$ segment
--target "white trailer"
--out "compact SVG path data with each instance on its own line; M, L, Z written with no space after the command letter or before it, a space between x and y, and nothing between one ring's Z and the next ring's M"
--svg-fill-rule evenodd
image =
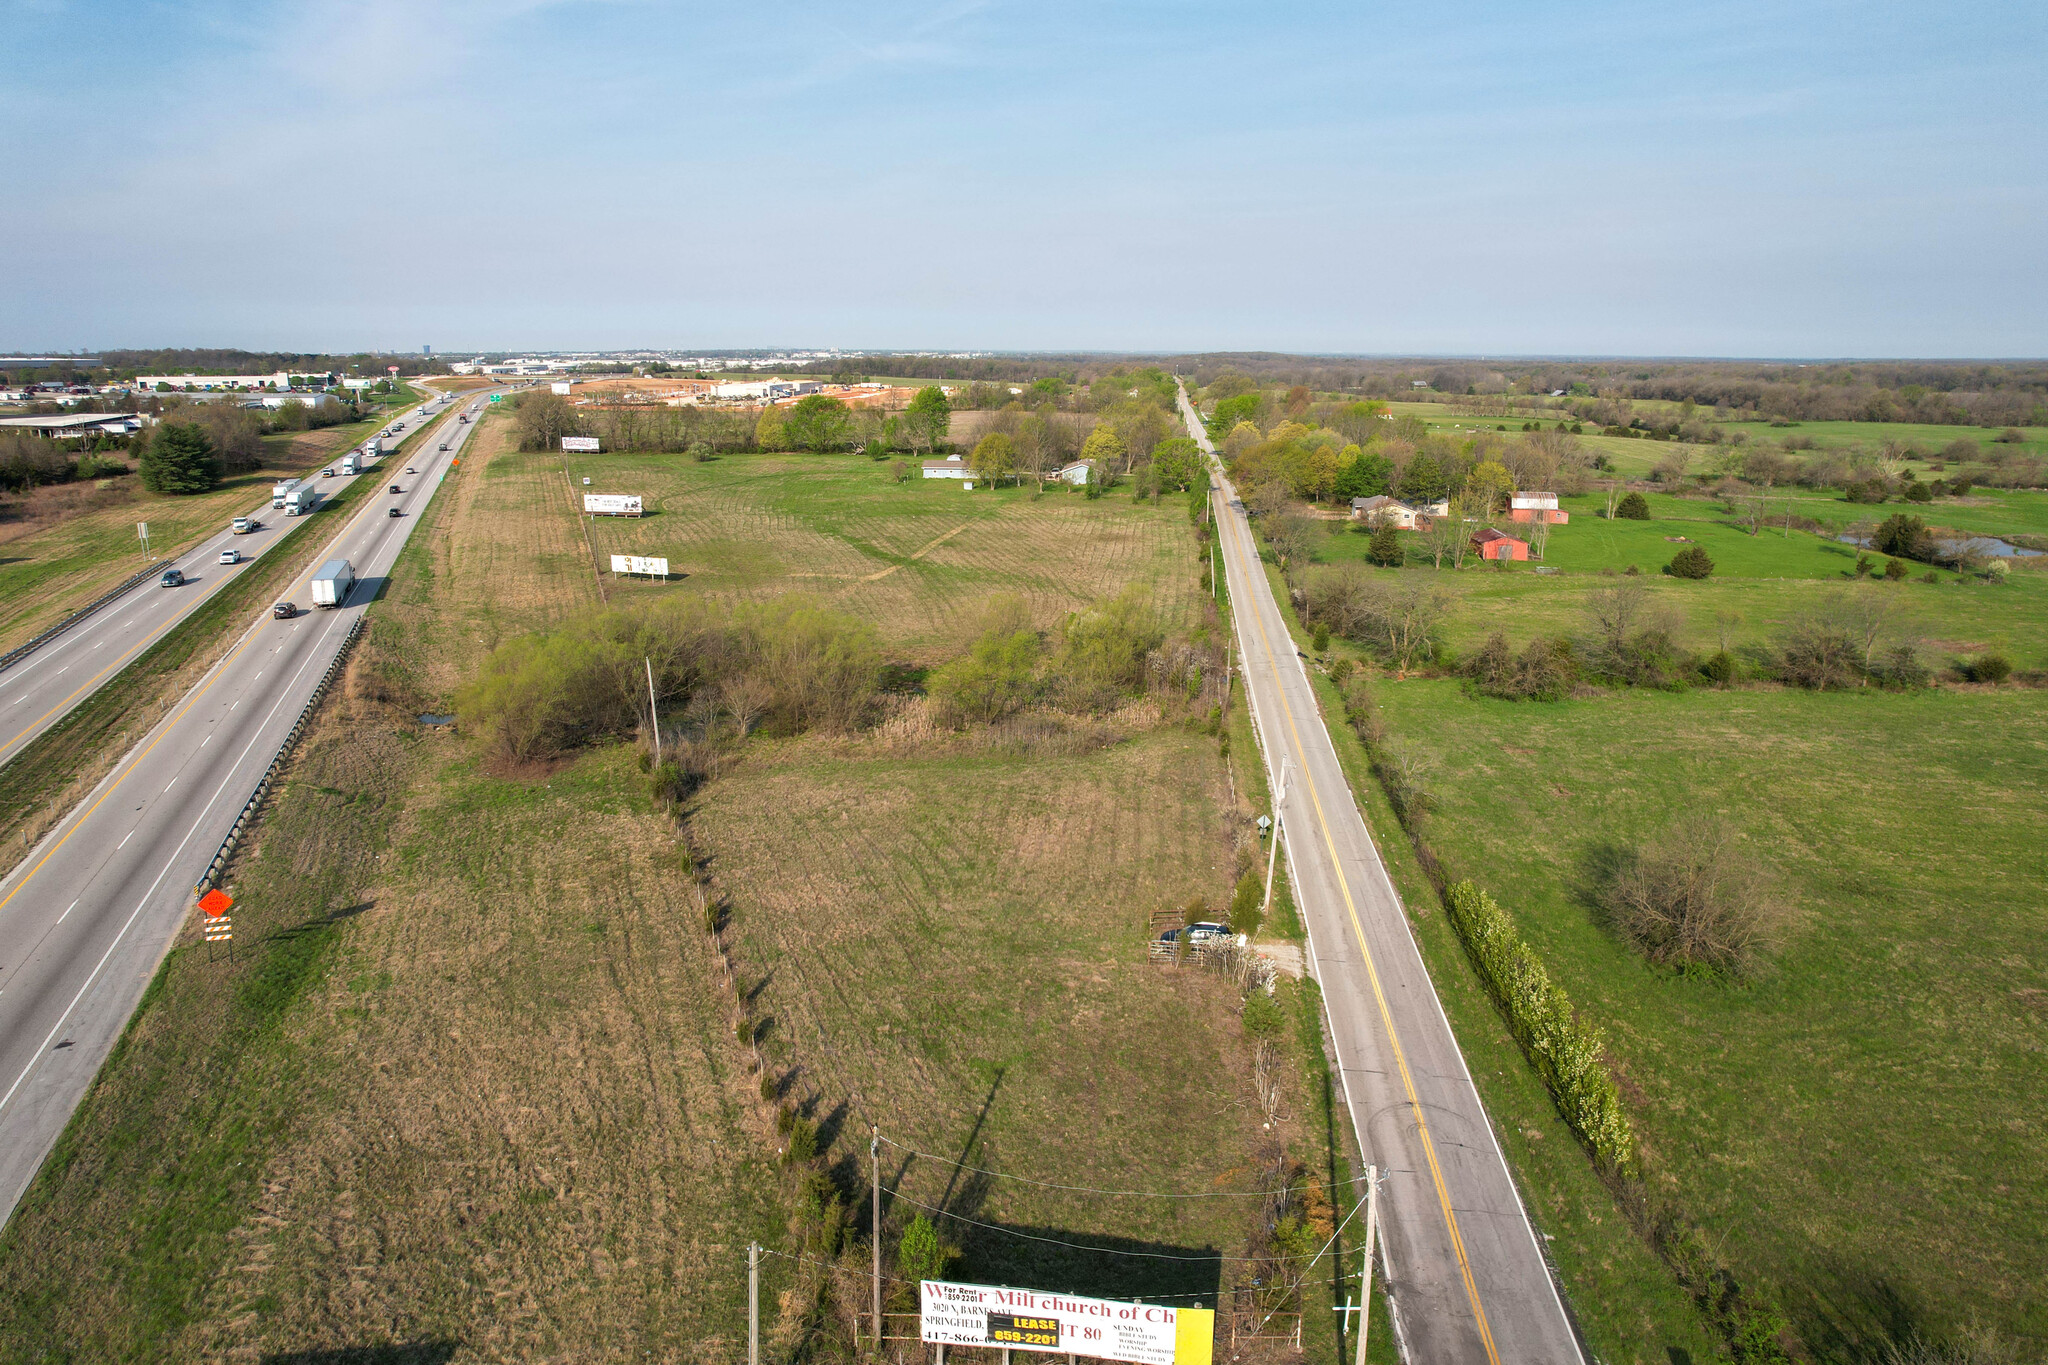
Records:
M379 458L384 452L382 436L373 436L364 442L361 448L361 454L368 458Z
M361 472L361 456L354 451L344 457L341 469L342 475L354 475Z
M315 607L339 607L345 603L356 581L352 564L346 559L338 558L325 563L311 581L311 594Z
M273 509L283 509L289 496L301 486L302 481L296 477L277 482L272 488Z
M283 504L285 515L296 516L313 511L321 498L317 487L302 486L292 490L286 497Z

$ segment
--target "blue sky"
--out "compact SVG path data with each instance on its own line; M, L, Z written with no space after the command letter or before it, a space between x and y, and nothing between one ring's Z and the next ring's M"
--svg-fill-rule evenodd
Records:
M1975 3L1199 4L915 3L701 5L620 0L355 0L318 4L0 0L8 56L0 107L14 157L0 208L0 348L225 345L319 349L795 345L1531 354L2041 356L2048 347L2048 5Z

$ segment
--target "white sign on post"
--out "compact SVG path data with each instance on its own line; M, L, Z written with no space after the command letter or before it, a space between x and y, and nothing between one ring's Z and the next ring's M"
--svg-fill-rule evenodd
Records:
M561 438L561 449L566 452L597 453L601 447L599 437L570 437L566 436Z
M611 568L614 573L655 576L665 578L669 576L668 560L664 557L651 557L613 554L611 558Z
M585 514L639 517L643 513L642 498L638 495L606 495L585 493L583 499Z
M1177 1309L1166 1305L1104 1300L1071 1295L928 1280L919 1285L922 1342L1071 1354L1148 1365L1173 1365L1183 1324L1206 1344L1213 1333L1213 1311ZM1189 1353L1208 1361L1206 1348Z

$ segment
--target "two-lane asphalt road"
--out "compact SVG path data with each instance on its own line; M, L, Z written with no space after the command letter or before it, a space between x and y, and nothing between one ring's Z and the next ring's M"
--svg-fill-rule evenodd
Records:
M1582 1350L1408 925L1404 909L1372 842L1324 725L1310 682L1262 568L1243 505L1221 473L1214 507L1245 679L1278 808L1288 859L1323 994L1347 1106L1368 1158L1388 1173L1381 1213L1388 1290L1409 1360L1462 1365L1583 1365ZM1180 402L1190 434L1213 455L1202 424L1183 391Z
M259 530L235 536L226 520L215 535L176 558L168 558L152 567L155 574L176 567L188 580L183 586L162 589L152 577L0 673L0 766L4 764L190 615L284 537L295 522L266 500L247 514L261 522ZM395 458L387 454L359 476L309 477L327 498L358 478L378 479ZM232 548L242 555L238 565L219 564L221 551ZM422 409L416 408L392 419L413 428ZM308 534L326 534L316 508ZM336 451L332 466L338 469L348 451Z
M292 620L273 620L267 606L232 649L0 885L0 1222L9 1215L118 1037L192 905L193 889L357 618L376 597L411 529L470 432L452 408L410 457L388 457L367 475L404 491L367 497L320 558L345 557L355 565L358 583L340 609L310 611L309 572L280 594L303 608Z

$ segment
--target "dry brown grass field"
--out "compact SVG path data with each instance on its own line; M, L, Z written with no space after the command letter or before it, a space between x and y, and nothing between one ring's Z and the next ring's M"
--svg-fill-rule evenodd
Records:
M728 1363L744 1350L745 1244L793 1251L796 1204L754 1052L734 1034L735 997L687 876L683 830L651 804L629 748L599 749L550 769L504 774L466 736L421 728L494 643L594 604L597 590L559 467L509 451L494 421L423 517L349 673L231 881L246 947L233 965L184 942L0 1244L0 1359L258 1360L298 1351L384 1350L395 1361L651 1358ZM1215 741L1181 729L1132 729L1128 716L1104 748L1032 756L963 741L911 744L901 728L849 738L760 740L695 798L688 833L730 909L725 935L761 1033L760 1056L788 1100L819 1119L842 1184L856 1186L867 1115L920 1158L889 1148L892 1226L926 1202L996 1228L947 1221L965 1275L1160 1294L1212 1287L1231 1262L1103 1258L1031 1238L1207 1257L1239 1255L1258 1201L1106 1199L953 1172L940 1158L1055 1183L1202 1193L1260 1188L1279 1143L1305 1155L1306 1084L1290 1062L1278 1131L1263 1129L1231 988L1218 976L1144 965L1150 911L1227 892L1236 854ZM995 514L978 583L1028 588L1046 616L1150 574L1170 603L1168 562L1185 582L1193 545L1180 510L1047 501ZM1126 542L1056 591L1025 545L1032 526L1081 539L1062 516ZM764 1297L772 1360L795 1349L798 1262L770 1260ZM786 533L790 570L842 566L842 537ZM971 590L916 560L889 576L966 600ZM930 539L907 513L877 528L901 559ZM925 604L903 639L937 641L946 612ZM770 595L772 584L734 571L733 596Z

